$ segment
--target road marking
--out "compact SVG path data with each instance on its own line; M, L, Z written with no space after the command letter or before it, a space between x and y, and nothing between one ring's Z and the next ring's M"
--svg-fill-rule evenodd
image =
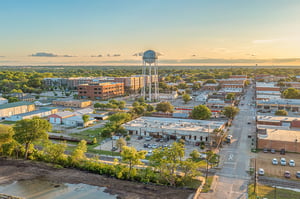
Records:
M233 156L235 156L233 154L229 154L229 156L228 160L233 160Z

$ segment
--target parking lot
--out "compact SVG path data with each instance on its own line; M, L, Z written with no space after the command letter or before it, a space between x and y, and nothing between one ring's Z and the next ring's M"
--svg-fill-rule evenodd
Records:
M174 141L175 140L171 140L167 141L159 139L153 138L150 140L146 140L146 137L141 138L143 139L138 139L138 136L136 135L132 135L130 141L128 141L126 145L135 147L138 151L145 150L149 152L149 156L151 154L151 150L152 152L155 148L162 147L167 147L171 145ZM196 149L200 152L202 151L199 146L193 146L195 145L187 142L185 144L185 158L188 158L190 153L195 149ZM111 151L112 147L112 141L110 140L103 143L101 145L101 149L99 146L95 148L98 149L105 150L107 151ZM113 140L113 146L116 146L116 141L118 140ZM149 145L151 146L144 147L145 144ZM119 151L119 150L120 149L116 150ZM205 150L206 149L202 150L205 151Z
M263 168L266 176L276 177L280 177L284 178L284 173L285 171L289 171L291 175L291 179L296 179L295 175L297 171L300 171L300 156L299 154L289 153L284 154L286 155L281 155L279 151L274 154L270 153L259 152L256 157L256 161L257 171L259 168ZM286 166L282 166L280 163L280 158L285 158L286 160ZM295 167L293 167L289 166L289 161L294 159L295 163ZM272 162L273 158L276 158L278 161L278 165L273 165Z

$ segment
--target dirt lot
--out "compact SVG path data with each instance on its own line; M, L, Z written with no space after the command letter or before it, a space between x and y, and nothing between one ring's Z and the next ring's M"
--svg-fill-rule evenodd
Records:
M11 183L15 181L24 180L28 180L37 178L42 177L50 181L58 183L69 183L73 184L82 183L97 186L103 187L107 187L106 192L113 194L117 194L119 198L130 199L154 199L158 198L173 199L182 199L186 198L191 197L194 192L193 190L180 189L164 186L146 185L142 183L138 183L134 182L119 180L103 176L73 169L56 169L49 165L44 163L38 162L18 160L0 160L0 184L4 184Z
M284 172L286 171L290 171L291 175L291 179L296 179L295 175L296 171L300 171L300 154L288 153L284 155L280 155L280 153L278 152L275 153L276 154L259 152L257 155L257 169L259 168L263 168L266 176L279 177L285 178L284 177ZM280 159L281 157L285 158L287 163L287 165L285 166L281 166L280 163ZM295 161L296 165L295 167L290 167L288 163L291 159ZM273 165L272 163L272 159L275 158L278 160L278 165ZM299 182L300 184L300 179Z

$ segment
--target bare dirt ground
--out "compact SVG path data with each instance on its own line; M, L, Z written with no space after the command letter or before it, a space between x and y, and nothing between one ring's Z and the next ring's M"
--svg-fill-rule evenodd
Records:
M259 152L256 159L257 169L259 168L263 168L266 176L276 177L280 177L284 178L284 172L286 171L290 171L291 175L291 179L295 180L296 179L295 175L296 171L300 171L300 154L291 153L287 153L284 155L280 155L280 153L278 152L275 153L276 154ZM280 159L281 157L285 158L287 163L287 165L285 166L281 166L280 163ZM291 159L295 161L296 165L295 167L290 167L288 163ZM275 158L279 161L278 165L273 165L272 163L272 159Z
M130 199L154 199L158 198L171 199L180 199L191 198L194 192L193 190L180 189L164 186L147 185L140 183L133 182L120 180L86 172L73 169L58 169L54 168L49 164L38 162L19 160L0 160L0 184L4 184L11 183L15 181L24 180L28 180L42 177L44 179L57 183L67 183L74 184L81 183L103 187L107 187L106 192L113 194L117 194L119 198Z

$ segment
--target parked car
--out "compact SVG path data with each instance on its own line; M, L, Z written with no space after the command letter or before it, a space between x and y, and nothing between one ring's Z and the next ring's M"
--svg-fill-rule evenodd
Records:
M148 148L149 146L149 144L148 143L144 143L144 148Z
M300 178L300 171L297 171L296 174L296 178Z
M152 148L154 149L158 147L158 145L156 144L152 144Z
M286 166L286 159L285 158L281 158L280 163L282 166Z
M160 140L160 138L158 138L154 141L159 142Z
M292 177L291 176L289 171L285 171L284 173L284 177L288 178Z
M285 155L285 149L281 149L280 153L281 155Z
M273 166L274 165L278 165L278 161L275 157L272 161Z
M164 148L168 147L168 144L164 144L163 146Z
M264 148L263 152L266 153L268 152L268 149L266 148Z
M147 156L151 156L152 154L152 150L149 150L147 154L145 155Z
M251 122L248 122L248 124L251 124Z
M295 161L294 160L290 160L289 162L289 166L294 167L295 167Z
M143 138L143 136L138 136L138 140L144 139Z
M144 139L147 141L151 141L152 139L152 137L150 136L148 136Z
M258 173L260 175L264 175L264 169L263 168L259 168Z
M275 149L271 149L271 153L274 154L276 153Z
M112 147L112 151L115 151L119 148L116 147Z

